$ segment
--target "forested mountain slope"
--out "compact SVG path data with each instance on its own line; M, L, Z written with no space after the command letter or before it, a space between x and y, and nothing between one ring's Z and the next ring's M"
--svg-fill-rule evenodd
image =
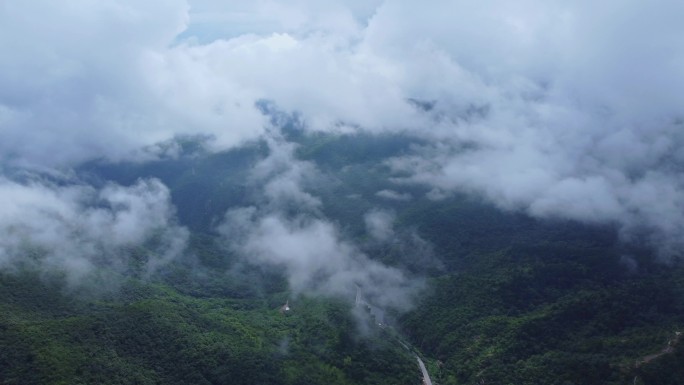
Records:
M258 203L254 197L260 187L250 179L250 171L274 150L261 142L252 143L239 150L214 155L202 152L201 145L188 141L180 158L141 163L91 163L79 169L80 177L102 186L112 181L128 186L141 177L159 178L170 190L180 223L192 230L186 256L150 276L139 268L153 250L131 249L128 269L101 273L114 279L69 285L62 276L33 270L6 271L1 274L0 379L5 384L58 383L190 383L375 384L420 383L420 374L412 354L398 342L404 338L426 357L436 384L603 384L642 383L679 384L684 376L680 365L682 348L674 336L684 326L684 272L677 261L660 264L648 249L623 244L612 226L591 226L565 220L538 220L519 213L501 211L470 195L454 195L437 200L426 198L426 188L398 183L383 160L409 152L418 143L409 137L302 135L294 127L287 138L297 145L293 161L314 164L319 183L304 184L307 192L321 200L318 216L328 218L371 259L395 266L426 283L407 309L387 313L388 328L361 329L352 314L353 297L293 294L279 266L245 264L216 229L227 209ZM393 238L382 242L374 240L364 217L375 209L392 214ZM278 310L289 298L292 311L284 313ZM647 358L668 348L668 340L672 346L665 354Z

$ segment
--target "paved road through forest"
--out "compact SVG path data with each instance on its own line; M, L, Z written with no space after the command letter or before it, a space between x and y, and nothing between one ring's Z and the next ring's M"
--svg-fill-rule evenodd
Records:
M430 380L429 374L422 360L417 356L416 357L422 373L423 375L423 384L426 385L432 385L431 378Z

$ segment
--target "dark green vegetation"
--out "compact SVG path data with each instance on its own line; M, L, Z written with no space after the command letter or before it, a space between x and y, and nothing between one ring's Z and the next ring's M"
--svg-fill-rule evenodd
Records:
M620 245L614 229L560 221L538 221L520 214L502 212L470 197L458 196L441 201L428 201L425 188L393 184L382 159L411 152L411 139L393 137L305 135L298 131L297 120L274 115L274 121L284 120L286 137L300 143L298 158L316 163L322 182L305 187L322 201L322 215L336 223L348 238L357 242L371 257L428 277L429 286L414 310L398 316L396 329L427 358L435 383L445 384L680 384L684 383L684 343L675 343L675 331L684 331L684 271L679 264L657 264L647 250ZM188 141L181 158L140 164L89 164L78 172L96 184L111 180L128 185L140 177L159 177L171 190L181 223L193 231L188 260L175 263L151 279L123 277L119 288L91 296L65 288L60 277L14 272L0 274L0 384L150 383L207 384L419 384L421 375L413 358L381 329L368 338L360 338L349 311L349 300L302 297L290 302L294 310L284 315L277 310L290 295L286 282L277 270L239 265L233 255L215 246L213 229L228 208L253 203L254 186L246 181L250 168L269 151L261 142L227 153L208 155ZM415 232L432 245L433 256L409 254L404 244L378 245L368 241L362 216L374 207L395 210L399 234ZM388 188L413 195L410 202L383 199L374 193ZM669 346L667 353L653 357Z
M646 383L681 384L684 374L674 356L665 356L636 368L635 362L650 354L661 352L684 324L683 268L671 269L644 261L637 272L630 273L596 234L587 234L582 238L569 243L564 234L571 238L572 227L561 234L548 233L534 241L530 240L494 251L474 252L466 257L465 266L457 273L446 274L433 280L433 294L425 298L417 310L402 319L405 330L420 349L443 364L437 378L440 384L477 383L500 384L629 384L637 375ZM672 360L655 371L653 364Z
M405 227L414 228L435 246L436 256L444 268L440 270L428 269L424 272L432 276L430 288L416 309L401 318L401 326L413 345L433 360L433 380L440 384L632 384L684 384L684 347L676 342L676 332L684 332L684 267L677 261L668 265L656 262L656 257L639 245L624 245L618 241L615 229L607 226L589 226L567 221L540 221L515 213L504 213L473 198L460 196L437 202L417 197L426 192L414 187L390 185L375 161L361 158L356 162L347 161L345 171L335 174L344 181L332 195L344 196L352 190L362 192L372 205L379 202L371 193L388 187L411 193L417 198L410 202L382 202L396 211L398 222ZM336 218L358 218L369 206L331 200L325 202L330 216ZM320 153L330 153L344 141L332 141ZM394 146L400 154L407 147L397 147L393 138L379 146ZM324 162L332 171L342 163ZM653 357L672 345L672 351Z
M47 279L27 274L0 276L0 383L7 384L348 384L364 383L375 384L417 383L419 375L414 368L414 360L397 345L381 336L359 340L347 303L301 298L293 304L291 313L283 314L277 309L283 304L276 297L235 299L223 297L201 297L182 294L165 285L127 281L116 294L102 298L85 298L77 293L64 293L59 278Z

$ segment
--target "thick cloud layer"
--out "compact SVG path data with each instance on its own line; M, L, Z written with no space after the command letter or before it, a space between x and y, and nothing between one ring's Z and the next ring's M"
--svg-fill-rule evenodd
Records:
M157 180L142 180L133 186L127 187L112 184L98 190L83 185L61 186L39 181L20 183L0 178L0 195L3 199L0 205L0 268L11 270L23 266L48 271L57 271L65 273L70 282L74 284L84 277L101 269L123 273L129 268L131 253L136 247L145 247L144 255L139 256L144 261L142 274L150 274L183 252L188 236L187 230L174 224L174 211L171 205L168 189Z
M182 135L214 135L219 146L234 145L259 133L261 118L252 107L253 101L242 104L249 93L230 84L230 80L215 74L221 66L207 58L204 49L174 48L169 45L186 26L188 6L184 1L106 1L35 2L2 2L0 9L0 92L0 123L3 139L0 143L0 160L31 166L57 165L64 166L96 157L116 159L146 156L140 149Z
M89 158L143 159L155 156L154 145L182 135L210 136L213 150L229 148L265 135L265 118L253 107L256 100L271 99L281 108L299 112L310 130L400 132L422 137L428 144L412 156L393 160L388 163L407 177L397 182L423 183L435 187L429 197L438 198L460 190L483 196L503 208L521 210L540 217L558 217L619 225L626 237L646 233L665 258L679 253L684 227L684 177L681 171L684 119L684 25L680 21L684 3L673 0L558 3L529 0L513 3L499 0L410 2L399 0L373 1L258 1L247 4L207 0L150 2L110 0L57 2L0 2L0 159L15 166L68 167ZM294 187L279 184L274 196Z
M681 255L684 220L683 211L684 175L681 170L683 136L682 109L684 84L682 39L684 28L671 16L683 10L681 3L661 1L657 4L604 2L598 8L583 2L573 6L508 9L504 7L481 14L464 13L475 18L457 23L460 36L450 41L436 37L451 62L464 74L460 89L475 90L473 96L462 95L459 89L444 98L435 94L421 96L437 102L428 113L436 121L429 135L439 140L414 156L392 160L389 164L397 170L410 172L412 176L402 180L428 184L435 188L431 196L437 197L456 190L482 195L502 208L523 210L535 216L568 218L582 221L618 224L626 240L645 233L664 258ZM400 6L395 6L393 12L407 11Z

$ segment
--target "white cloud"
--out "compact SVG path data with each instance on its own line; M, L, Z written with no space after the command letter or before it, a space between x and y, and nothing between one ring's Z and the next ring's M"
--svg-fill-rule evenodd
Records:
M299 160L295 156L296 145L284 140L279 133L272 133L265 137L269 150L269 155L254 166L250 173L249 182L254 188L261 191L263 195L262 202L278 210L289 205L306 210L317 210L321 204L320 200L305 190L304 186L313 182L318 177L318 173L313 163Z
M368 233L375 239L381 241L386 241L392 238L394 235L393 223L395 219L395 215L393 212L380 210L372 210L364 215L364 220Z
M112 1L99 2L77 1L60 4L44 1L27 3L5 2L0 10L0 67L0 118L4 139L0 144L0 158L22 164L69 166L76 162L102 156L115 159L131 157L135 150L179 135L208 134L216 136L219 147L233 146L259 134L263 120L254 109L248 93L244 96L236 96L244 92L216 73L215 64L203 56L203 50L169 46L186 25L188 7L183 1L159 2Z
M684 177L676 165L683 160L684 26L679 19L684 3L671 0L555 3L530 0L513 3L497 0L473 2L436 0L421 4L400 0L372 1L257 1L248 4L207 0L161 2L107 1L1 2L0 15L0 158L5 163L46 167L67 167L91 158L129 159L142 156L140 149L180 135L211 135L214 150L226 149L265 135L265 119L253 106L258 99L269 99L285 110L298 110L311 130L365 129L372 131L407 131L430 142L415 157L393 160L392 167L413 174L408 180L433 186L433 199L456 189L482 195L503 208L524 210L538 216L558 216L595 222L618 222L626 229L645 225L656 239L681 239L679 219L662 213L679 208ZM406 100L412 98L433 103L431 111L421 111ZM283 180L271 193L287 188Z
M287 278L291 289L296 293L311 293L352 298L357 285L362 287L365 296L377 306L399 309L409 309L413 304L412 298L419 286L419 280L410 279L400 270L372 260L362 253L351 243L343 240L335 226L327 221L306 216L287 218L278 213L264 213L258 211L253 207L230 210L226 215L226 219L220 230L232 249L238 252L249 262L255 264L266 264L280 267Z
M382 2L378 0L348 1L326 0L297 0L288 2L265 0L227 4L223 1L211 0L190 0L190 28L186 36L197 36L202 40L226 39L246 34L294 33L298 34L317 33L358 33Z
M0 178L0 195L3 199L0 205L0 267L9 269L28 264L40 269L63 271L73 284L102 267L121 272L126 271L131 248L141 246L150 247L144 273L151 273L183 252L188 235L187 230L176 225L168 189L158 180L142 180L128 187L111 184L99 190L83 185L60 186L38 181L20 183Z
M409 201L413 198L411 194L407 193L400 193L396 191L387 189L377 191L375 195L379 197L391 200L402 201Z
M226 246L249 263L260 265L264 264L280 267L287 278L291 289L296 293L312 293L353 298L356 286L362 287L365 296L377 306L407 309L413 305L413 297L421 286L421 279L408 277L399 269L372 260L342 234L334 223L325 219L320 212L321 201L306 189L321 178L313 163L297 160L294 156L294 145L284 140L277 132L269 130L269 155L254 167L249 178L255 190L262 192L254 197L254 205L229 209L217 228ZM379 212L367 218L377 235L392 235L390 223L381 223L387 219ZM390 232L389 234L379 234L380 231Z

